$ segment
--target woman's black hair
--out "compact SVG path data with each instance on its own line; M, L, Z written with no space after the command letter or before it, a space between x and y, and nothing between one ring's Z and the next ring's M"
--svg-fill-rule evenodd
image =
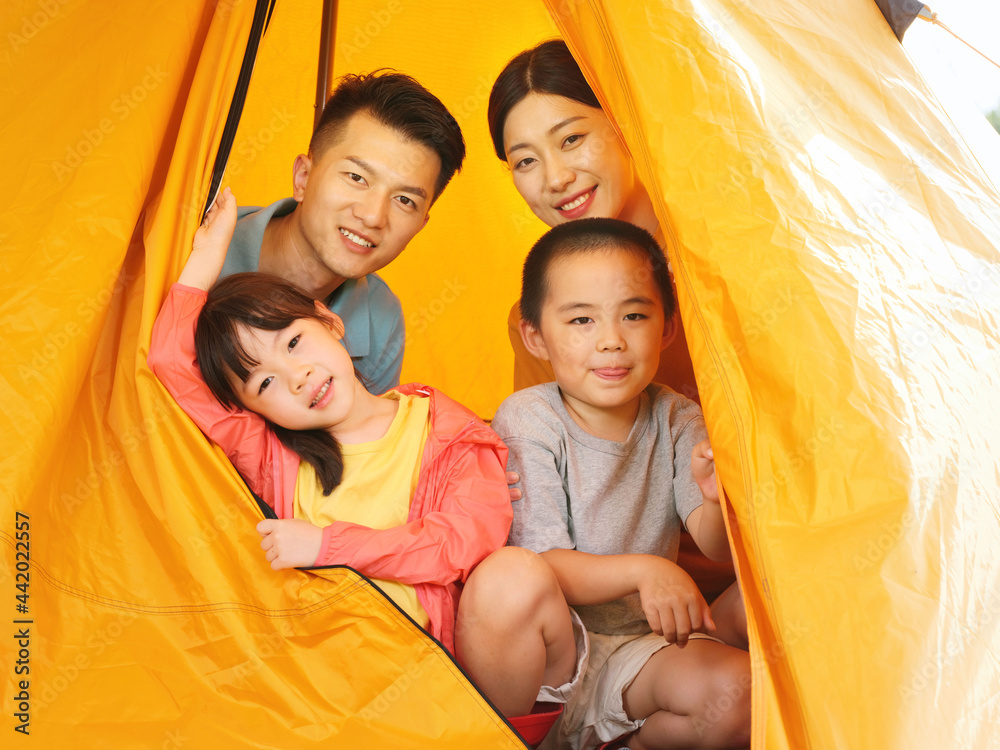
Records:
M511 110L530 93L537 93L562 96L600 110L601 105L563 40L556 39L546 41L519 54L509 61L497 78L491 91L487 114L490 132L495 152L499 159L506 161L503 139L504 125Z
M276 276L260 273L239 273L224 278L212 287L197 322L195 337L196 358L203 378L215 397L229 409L245 408L230 380L230 374L245 383L251 371L258 363L246 349L240 334L242 329L253 328L270 331L283 330L299 319L310 318L329 324L329 320L322 315L311 298L295 286ZM340 443L325 430L291 430L264 419L282 443L314 467L325 496L329 494L342 482L343 460Z

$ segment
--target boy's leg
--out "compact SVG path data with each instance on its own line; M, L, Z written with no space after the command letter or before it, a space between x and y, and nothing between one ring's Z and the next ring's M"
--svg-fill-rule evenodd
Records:
M746 608L738 582L733 584L717 597L711 606L712 618L717 628L712 635L732 646L744 650L748 650L747 621Z
M651 656L623 695L625 712L632 719L645 718L645 722L628 741L630 750L666 750L670 748L746 748L750 741L750 664L747 652L707 639L691 640L684 649L672 646L662 649Z
M476 683L505 716L517 716L530 713L542 685L558 687L572 680L577 660L576 645L570 611L551 568L537 554L521 548L507 547L498 550L477 566L466 583L460 598L456 630L456 657Z

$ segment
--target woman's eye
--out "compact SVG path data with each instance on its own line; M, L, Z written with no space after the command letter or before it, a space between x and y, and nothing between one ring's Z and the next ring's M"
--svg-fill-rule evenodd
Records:
M529 166L537 160L532 157L527 157L522 159L515 164L515 169L523 169Z
M565 138L563 143L565 147L566 146L572 145L579 141L579 140L583 138L583 134L573 134Z
M295 348L300 339L300 335L297 335L291 339L288 345L288 349L291 350Z
M266 377L261 383L259 387L258 394L260 396L268 386L273 378L271 377Z

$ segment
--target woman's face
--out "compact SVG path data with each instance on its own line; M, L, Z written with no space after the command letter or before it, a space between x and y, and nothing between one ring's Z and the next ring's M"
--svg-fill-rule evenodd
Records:
M557 95L531 93L511 109L504 125L504 146L515 187L537 217L550 227L581 217L600 217L628 219L630 209L644 192L635 175L632 161L603 110Z

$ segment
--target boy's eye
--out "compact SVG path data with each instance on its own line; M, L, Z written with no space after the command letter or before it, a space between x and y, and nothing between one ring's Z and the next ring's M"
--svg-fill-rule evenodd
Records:
M582 325L591 322L591 319L588 317L578 317L571 320L570 323L572 325Z
M266 377L261 383L258 390L258 395L261 395L268 386L273 378L271 377Z
M289 342L288 347L289 351L295 348L300 339L300 335L295 335Z
M640 313L632 313L625 315L625 320L632 321L636 321L646 319L647 315Z

